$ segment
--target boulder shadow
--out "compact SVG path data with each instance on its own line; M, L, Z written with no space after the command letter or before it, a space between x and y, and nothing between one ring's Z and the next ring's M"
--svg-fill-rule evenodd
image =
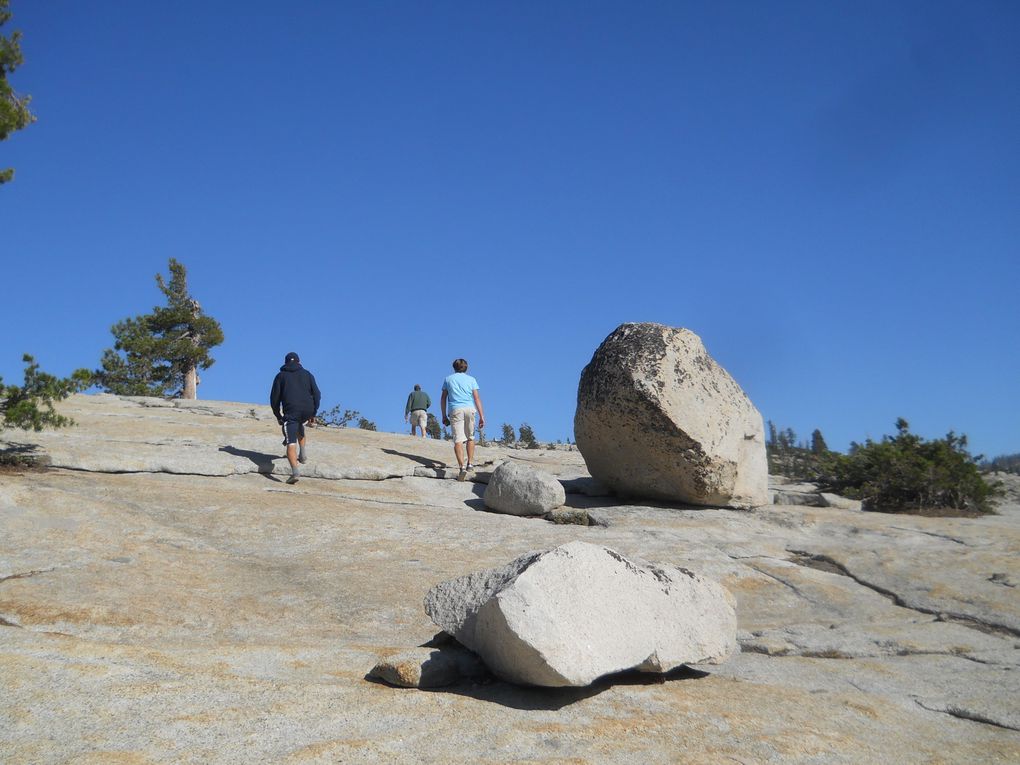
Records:
M451 686L426 690L432 693L446 693L458 695L519 710L534 711L557 711L572 704L595 696L615 686L658 685L670 682L691 681L706 677L709 673L683 665L667 673L655 674L629 670L605 676L585 687L553 688L517 685L494 678L473 682L467 681Z
M493 512L484 504L484 495L488 484L481 484L472 482L471 487L472 494L476 495L474 499L465 500L465 505L473 510L487 512Z
M256 465L258 473L275 482L282 482L277 478L272 475L275 460L285 458L278 455L272 455L265 453L241 449L231 446L223 446L218 450L232 455L246 458L252 461Z

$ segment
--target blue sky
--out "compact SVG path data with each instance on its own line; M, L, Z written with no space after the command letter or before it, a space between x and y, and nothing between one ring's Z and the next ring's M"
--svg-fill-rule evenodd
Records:
M465 356L479 381L490 424L530 422L540 440L570 439L579 373L603 338L624 321L653 321L692 329L766 417L806 438L817 426L833 448L891 432L899 415L927 438L964 431L974 451L993 455L1020 451L1020 150L1020 4L1012 2L261 2L13 1L5 34L21 29L26 62L9 80L31 96L38 122L0 144L0 167L16 167L15 181L0 188L1 304L0 376L20 382L23 351L55 374L97 365L115 321L151 310L161 299L153 278L173 256L187 265L191 290L227 335L199 389L200 398L263 402L284 353L296 349L320 382L325 404L359 409L383 430L401 430L405 396L415 382L437 396L452 359Z

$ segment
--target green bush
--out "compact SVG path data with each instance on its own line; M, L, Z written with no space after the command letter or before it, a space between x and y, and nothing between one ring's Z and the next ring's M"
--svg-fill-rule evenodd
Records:
M986 483L980 473L976 458L968 454L966 436L950 432L942 439L928 441L910 432L908 422L901 418L896 421L897 435L885 436L878 442L868 440L863 444L852 443L848 455L828 452L819 461L820 482L824 489L862 500L865 509L886 512L920 512L943 509L980 513L992 512L992 500L1002 492L999 485Z

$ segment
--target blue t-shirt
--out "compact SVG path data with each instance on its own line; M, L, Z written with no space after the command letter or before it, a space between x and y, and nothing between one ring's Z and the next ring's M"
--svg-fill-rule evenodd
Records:
M453 373L444 380L442 389L447 392L447 413L459 408L469 408L474 409L473 391L478 390L478 385L475 378L465 373Z

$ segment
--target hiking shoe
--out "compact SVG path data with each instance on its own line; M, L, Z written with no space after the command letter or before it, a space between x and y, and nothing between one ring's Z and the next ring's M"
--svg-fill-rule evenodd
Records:
M287 484L291 484L292 485L297 483L300 477L296 474L292 474L286 481Z

